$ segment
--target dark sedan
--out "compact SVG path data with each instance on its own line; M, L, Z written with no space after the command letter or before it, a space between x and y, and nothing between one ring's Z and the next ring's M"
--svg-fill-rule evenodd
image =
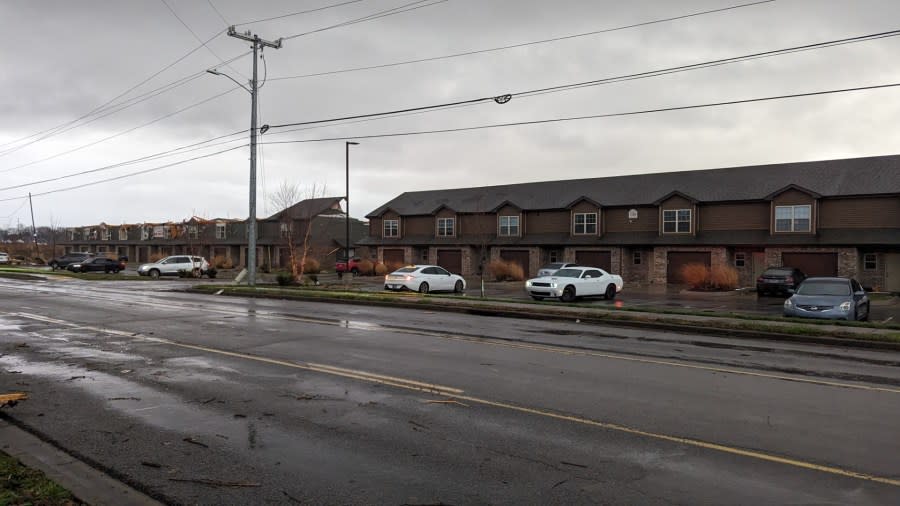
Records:
M805 280L791 297L784 302L784 315L810 318L856 320L864 321L869 318L870 302L864 290L858 282L854 279L830 277L813 277Z
M787 267L768 268L757 278L756 282L757 294L764 295L768 293L788 294L791 290L795 290L806 277L803 272L795 268Z
M121 261L103 257L95 257L87 259L82 262L69 264L65 269L75 272L94 272L117 273L125 269L125 263Z

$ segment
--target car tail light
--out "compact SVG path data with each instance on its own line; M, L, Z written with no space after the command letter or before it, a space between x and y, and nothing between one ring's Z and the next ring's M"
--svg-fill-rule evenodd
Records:
M760 283L766 282L765 281L765 279L761 276L757 278L757 282Z

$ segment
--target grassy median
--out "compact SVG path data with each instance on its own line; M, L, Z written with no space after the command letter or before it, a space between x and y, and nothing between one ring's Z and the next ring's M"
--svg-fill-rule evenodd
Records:
M45 269L33 268L7 267L0 267L0 277L15 279L33 280L42 279L38 276L53 276L78 279L98 281L143 281L152 280L152 278L145 276L125 276L121 274L108 274L100 272L78 273L60 269L55 271Z
M0 451L0 505L30 505L53 506L72 506L85 504L76 498L68 491L47 478L42 472L25 467L16 459Z

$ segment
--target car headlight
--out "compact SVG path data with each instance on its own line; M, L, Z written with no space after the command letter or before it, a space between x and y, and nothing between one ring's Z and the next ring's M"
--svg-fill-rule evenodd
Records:
M557 283L550 283L550 288L555 288L553 289L557 288Z
M526 282L526 287L530 287L532 286L532 282L529 280L527 281Z
M785 300L784 305L785 308L789 308L793 306L793 303L791 299L789 298Z
M842 303L841 303L839 307L841 308L839 309L846 312L850 310L851 306L852 305L850 301L846 301Z

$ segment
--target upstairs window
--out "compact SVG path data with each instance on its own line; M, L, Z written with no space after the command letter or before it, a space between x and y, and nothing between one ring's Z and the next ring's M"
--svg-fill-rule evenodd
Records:
M101 240L105 241L109 241L111 237L111 231L108 229L101 229Z
M598 216L597 213L576 213L574 216L574 235L593 235L597 234L597 221Z
M149 228L147 227L141 227L141 240L148 240L149 238Z
M199 237L199 229L197 225L189 225L188 228L188 237L191 239L198 239Z
M75 229L71 229L67 232L69 232L69 240L74 241L76 237L76 231Z
M153 238L156 239L162 239L166 238L166 227L162 225L158 225L153 227Z
M384 220L383 227L383 237L399 237L399 220Z
M441 237L451 237L455 235L455 218L437 218L437 235Z
M118 230L118 238L120 241L124 241L128 239L128 232L127 228L121 226Z
M224 223L217 223L216 226L216 236L215 234L216 239L225 239L226 237L226 224Z
M809 232L811 220L811 205L797 205L795 206L775 206L775 232Z
M281 223L280 226L280 234L282 238L288 238L290 235L290 224L288 223Z
M519 216L499 216L499 236L519 236Z
M691 233L691 209L678 209L676 210L663 210L663 233Z

